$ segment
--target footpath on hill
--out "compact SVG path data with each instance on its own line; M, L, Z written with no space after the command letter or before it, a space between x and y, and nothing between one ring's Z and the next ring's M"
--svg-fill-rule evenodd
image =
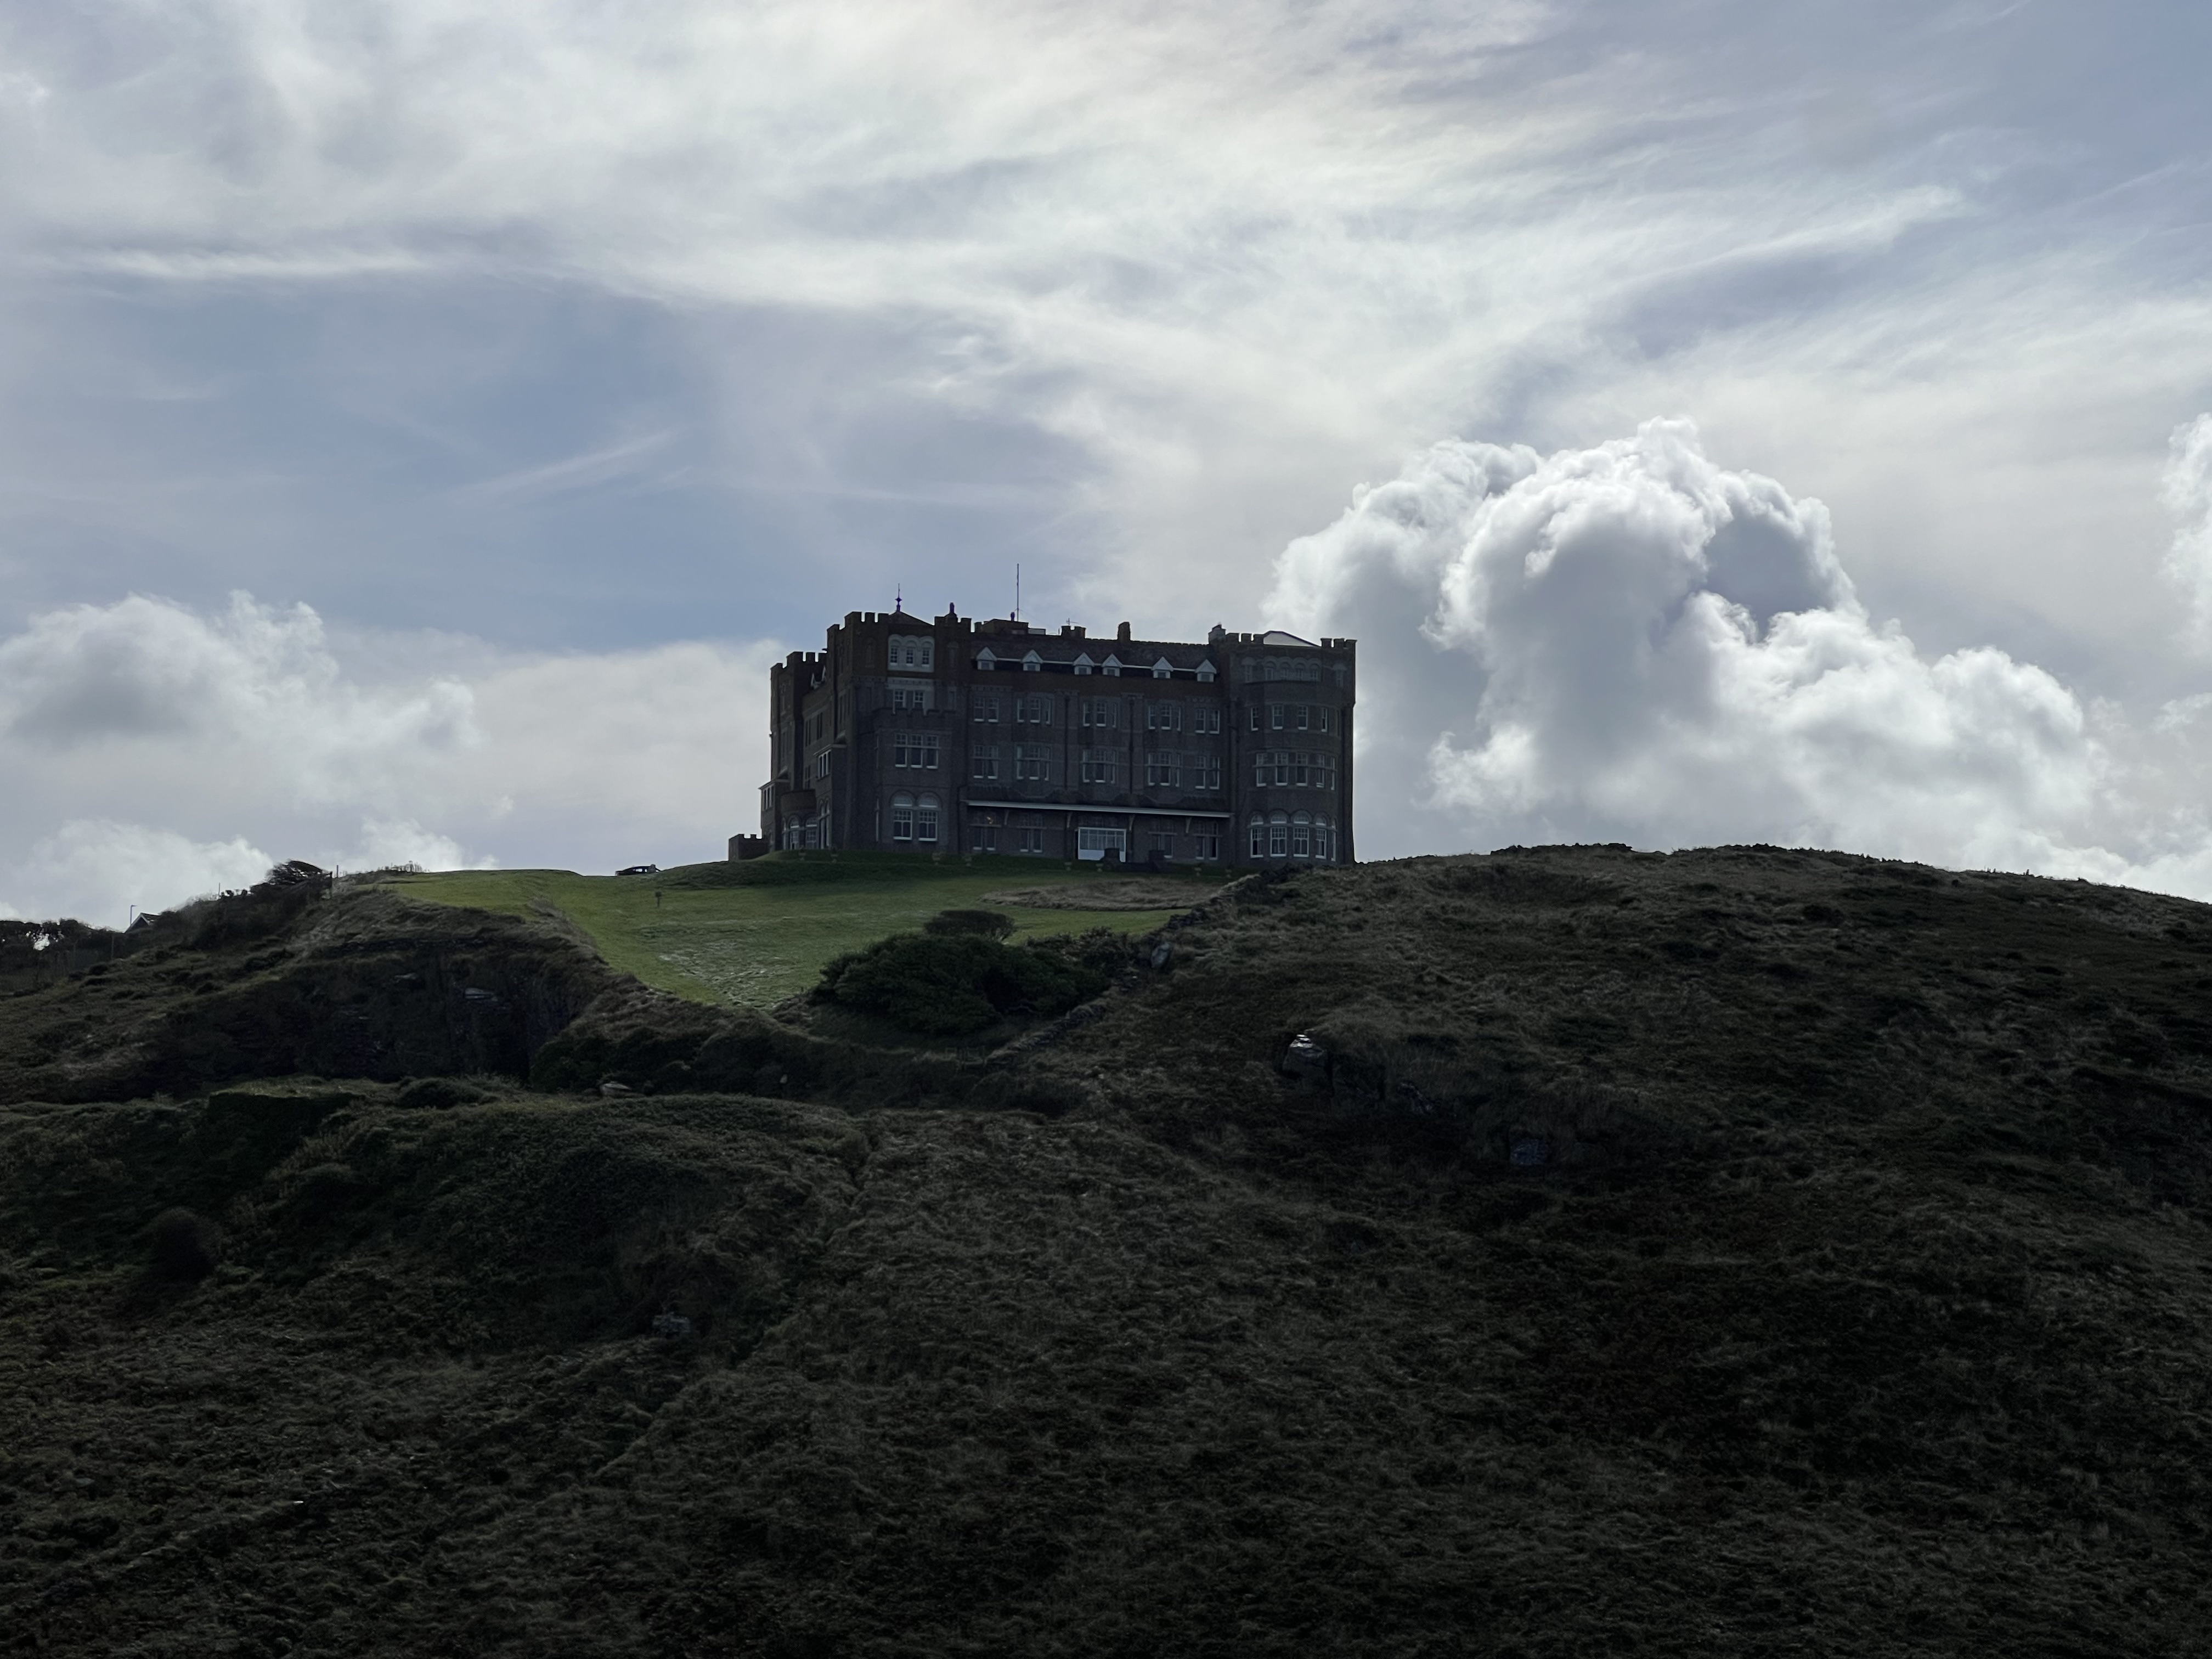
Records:
M682 1000L631 978L565 904L472 910L367 889L219 926L0 1001L0 1651L267 1654L2176 1655L2203 1645L2212 1505L2212 908L2118 890L1759 848L1656 855L1601 848L1531 849L1240 880L1140 935L1095 1002L945 1042L817 1007Z

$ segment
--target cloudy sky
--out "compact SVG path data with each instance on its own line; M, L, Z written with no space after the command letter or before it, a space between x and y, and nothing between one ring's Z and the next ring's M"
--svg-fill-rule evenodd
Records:
M765 661L856 606L1005 611L1018 561L1030 617L1174 634L1277 622L1362 639L1364 854L1597 837L1659 846L1758 838L2141 882L2212 897L2212 9L2190 0L1280 3L506 0L0 0L0 907L108 916L250 877L267 857L603 866L711 857L756 811Z

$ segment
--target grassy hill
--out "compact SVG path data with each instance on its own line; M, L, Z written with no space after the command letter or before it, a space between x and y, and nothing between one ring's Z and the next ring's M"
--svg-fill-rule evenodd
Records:
M1243 881L1179 921L1098 1003L985 1054L903 1052L629 985L555 920L343 894L268 939L185 950L1 1003L0 1185L0 1651L140 1653L968 1655L2164 1655L2204 1651L2212 1487L2212 909L2118 890L1753 848L1662 856L1568 848ZM161 1024L175 1000L320 1072L126 1099L147 1071L72 1060L112 1028L158 1058L195 1026ZM606 1097L593 1056L647 1053L712 1087ZM53 1077L81 1087L73 1104L25 1094Z
M610 964L649 985L694 1000L766 1008L810 988L828 960L896 931L915 928L943 908L980 904L994 893L1055 886L1106 891L1108 904L1097 908L1004 904L1020 939L1101 927L1139 933L1157 928L1182 905L1130 910L1115 901L1133 883L1188 890L1190 903L1209 895L1221 880L1220 872L1156 878L1103 873L1097 865L1048 864L1002 855L939 863L904 854L776 855L741 865L712 864L672 869L650 878L595 877L552 871L441 872L395 878L394 886L410 896L519 917L558 913L586 934Z

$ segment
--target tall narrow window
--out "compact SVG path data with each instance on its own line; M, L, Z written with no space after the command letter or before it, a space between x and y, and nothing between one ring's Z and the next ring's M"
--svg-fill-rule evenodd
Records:
M938 841L940 804L935 794L924 794L915 807L915 839L918 844L933 844Z
M971 750L971 776L978 781L995 781L999 775L999 754L996 745L979 745Z
M910 794L900 793L893 797L891 806L891 836L894 841L910 841L914 838L915 813L914 799Z
M1000 696L996 694L976 694L973 699L974 720L978 723L997 724L1000 720Z
M1291 856L1308 859L1312 856L1312 821L1309 814L1300 813L1293 817L1291 826Z
M1256 860L1267 855L1267 826L1262 817L1255 814L1250 818L1249 826L1249 856Z
M1289 830L1287 814L1279 811L1272 815L1269 824L1269 855L1277 858L1288 856Z

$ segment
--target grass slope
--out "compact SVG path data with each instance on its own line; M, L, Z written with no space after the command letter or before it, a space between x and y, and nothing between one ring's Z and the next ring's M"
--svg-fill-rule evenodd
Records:
M410 896L520 917L556 910L589 936L611 965L655 988L698 1001L767 1008L812 986L827 961L896 932L913 929L944 908L978 904L986 895L1039 883L1038 862L1003 857L944 864L894 855L850 854L802 860L774 857L746 866L691 866L651 878L593 877L555 871L462 872L398 878L393 885ZM1173 910L1034 908L1007 905L1018 939L1099 927L1141 933L1162 925ZM1054 865L1046 866L1060 883L1113 884L1133 879ZM1172 878L1190 890L1192 903L1211 894L1220 878L1216 874Z
M2212 909L2114 890L1760 848L1652 856L1594 848L1417 861L1239 884L1171 932L1175 955L1004 1063L1038 1112L715 1097L495 1097L431 1110L389 1085L266 1086L192 1101L0 1107L0 1651L272 1655L1261 1656L2167 1656L2205 1651L2212 1481ZM219 1267L197 1281L157 1277L146 1223L180 1204L220 1224Z

